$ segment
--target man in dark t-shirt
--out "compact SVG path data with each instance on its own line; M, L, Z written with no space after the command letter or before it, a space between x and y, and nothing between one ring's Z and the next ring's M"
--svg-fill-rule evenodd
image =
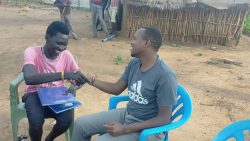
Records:
M82 116L75 121L73 133L72 141L90 141L92 135L97 134L102 134L97 139L97 141L139 141L140 132L145 129L159 126L167 124L170 122L172 110L172 106L176 103L177 83L175 74L168 65L165 64L163 60L162 61L157 53L162 43L162 38L160 33L157 29L149 27L145 27L138 30L135 34L134 40L131 43L131 56L134 57L129 63L120 79L117 82L113 83L97 80L93 77L87 77L89 84L109 94L118 95L124 91L127 87L128 91L129 100L126 108L110 110L86 116ZM161 134L153 135L148 138L148 141L159 141L164 139L164 133Z

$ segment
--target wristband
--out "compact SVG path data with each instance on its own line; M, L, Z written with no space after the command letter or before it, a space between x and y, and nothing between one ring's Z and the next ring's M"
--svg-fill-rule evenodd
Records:
M61 72L61 78L63 82L64 80L64 71Z

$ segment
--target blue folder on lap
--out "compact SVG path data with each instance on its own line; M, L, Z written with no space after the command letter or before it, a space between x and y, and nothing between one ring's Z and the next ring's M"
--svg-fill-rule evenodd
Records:
M59 113L64 111L72 109L81 105L81 103L77 101L73 95L74 94L64 94L65 92L68 88L66 87L53 87L49 88L39 88L38 91L39 98L42 105L43 106L49 106L55 113Z
M64 94L65 92L68 88L66 87L53 87L49 88L40 88L38 89L38 93L42 106L46 106L50 105L61 104L69 102L76 101L74 96L71 94L66 94L66 95Z
M62 104L53 105L49 105L50 108L57 114L71 109L81 106L81 103L77 101L73 101L75 102L70 102Z

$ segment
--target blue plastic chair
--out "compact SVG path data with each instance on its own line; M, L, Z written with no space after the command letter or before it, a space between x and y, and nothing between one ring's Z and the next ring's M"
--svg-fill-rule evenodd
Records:
M188 92L179 84L178 83L177 96L177 102L173 107L171 121L172 122L166 125L153 128L146 129L141 132L139 141L146 141L148 136L155 134L164 132L166 133L165 140L166 141L168 141L168 135L167 133L171 130L175 129L181 126L187 122L190 118L192 114L192 101L190 96ZM120 95L118 96L112 96L109 101L109 110L114 109L116 108L118 103L124 101L128 101L129 99L128 95Z
M233 138L237 141L247 141L244 135L244 132L247 131L248 131L249 135L248 133L248 139L250 139L250 119L246 120L241 120L233 123L227 126L223 129L216 135L212 141L225 141L229 139Z

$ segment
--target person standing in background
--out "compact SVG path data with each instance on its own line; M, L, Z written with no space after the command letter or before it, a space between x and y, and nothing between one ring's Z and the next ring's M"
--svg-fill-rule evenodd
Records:
M78 39L78 36L76 32L74 31L71 19L71 8L72 0L57 0L54 2L54 6L58 7L60 11L60 14L61 22L64 22L67 26L70 31L70 37L71 37L76 40Z
M92 24L93 38L96 38L97 36L97 30L96 26L97 22L97 19L99 19L102 26L102 28L107 35L109 33L107 29L106 23L104 22L103 15L103 10L102 12L103 7L102 4L103 0L90 0L91 6L92 20Z
M104 18L104 14L108 1L109 0L103 0L102 3L103 8L102 6L102 13L103 11L102 15L103 13L103 19L106 19ZM100 21L98 18L97 21L96 25L97 31L103 31L103 29L101 28L98 29L99 26L102 26L100 25Z
M111 22L112 29L111 34L116 34L118 30L118 27L116 18L120 2L120 0L108 0L108 6L107 6L109 10L110 14Z

